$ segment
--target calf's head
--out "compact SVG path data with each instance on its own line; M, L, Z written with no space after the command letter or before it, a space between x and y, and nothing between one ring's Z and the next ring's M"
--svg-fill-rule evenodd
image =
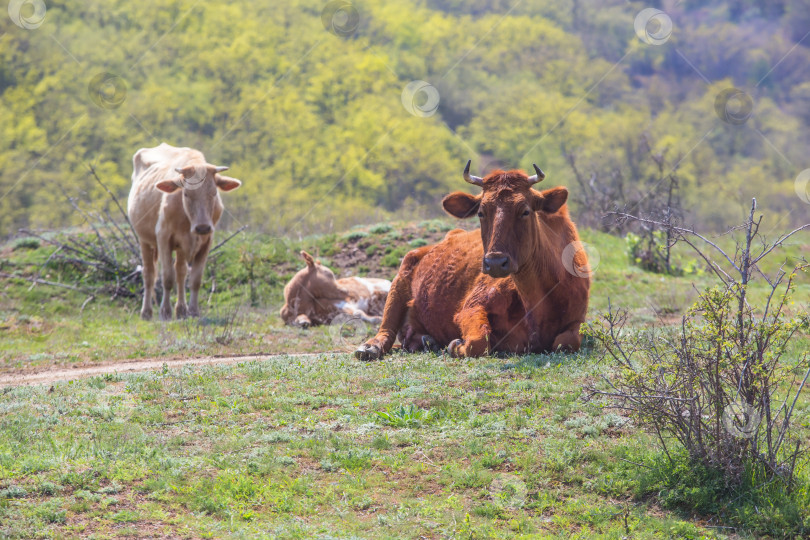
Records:
M444 209L450 214L458 218L467 218L477 215L480 221L484 255L481 271L493 277L500 278L517 272L535 253L539 243L544 240L543 215L556 213L567 201L568 191L563 186L542 191L537 191L531 187L545 178L544 173L534 164L536 175L528 176L519 170L505 171L497 170L482 178L469 174L469 160L463 174L465 181L484 189L478 196L462 192L455 192L445 196L442 202Z
M215 222L219 216L214 214L221 212L221 203L219 198L218 189L224 191L231 191L241 186L241 182L237 179L219 174L229 167L206 164L204 165L190 165L174 170L179 174L176 178L165 180L156 184L156 188L167 193L173 193L182 189L182 202L185 213L191 223L190 232L200 235L206 235L213 232Z

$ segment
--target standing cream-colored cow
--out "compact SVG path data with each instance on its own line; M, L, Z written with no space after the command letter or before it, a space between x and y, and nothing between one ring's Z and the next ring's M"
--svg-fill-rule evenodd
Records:
M163 296L160 309L160 320L172 320L171 293L176 281L178 285L178 297L175 309L177 319L199 315L198 294L208 253L211 247L213 232L224 208L218 190L231 191L242 185L239 180L218 174L228 168L208 164L201 152L190 148L176 148L163 143L157 147L139 149L133 157L132 186L128 201L128 216L139 238L143 261L144 294L141 317L147 320L152 318L152 301L156 277L156 263L159 258L162 271ZM188 308L185 299L185 280L188 270L190 264L190 296ZM172 251L177 254L174 264Z

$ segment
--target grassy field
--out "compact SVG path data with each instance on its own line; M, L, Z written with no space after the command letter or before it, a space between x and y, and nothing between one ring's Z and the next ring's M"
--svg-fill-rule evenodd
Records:
M0 271L17 277L0 279L0 374L144 358L183 358L209 355L274 354L274 358L225 366L167 368L139 374L110 375L50 385L0 389L0 538L62 537L475 538L493 537L610 538L747 538L755 535L728 524L750 509L749 523L768 522L759 529L779 537L782 509L746 506L744 501L710 501L711 515L683 511L683 494L672 488L674 478L688 473L667 463L653 440L602 399L585 400L583 388L611 372L589 345L581 353L461 360L433 354L393 354L380 363L360 364L348 353L363 335L343 336L336 328L293 329L282 326L277 314L284 282L299 268L298 249L316 253L339 273L392 277L405 250L441 237L452 224L435 220L419 224L382 225L295 242L245 234L229 243L207 269L204 318L163 324L138 320L138 298L95 298L82 309L86 294L32 283L25 278L92 283L69 268L44 264L53 248L24 241L3 247ZM591 320L610 304L630 308L634 326L676 321L710 279L706 274L665 278L629 266L622 239L584 230L583 238L599 255L592 287ZM806 389L795 412L798 428L810 438L810 393ZM810 467L800 468L806 505L798 511L810 512ZM799 307L810 298L810 284L805 275L795 296ZM807 254L807 246L788 246L786 258ZM803 336L789 356L795 360L810 342ZM705 496L699 479L688 496ZM314 356L296 357L299 352L319 352Z
M42 244L13 243L1 248L0 272L19 278L0 278L0 369L10 371L82 365L126 359L162 357L179 358L190 356L339 351L348 347L330 327L301 330L283 326L277 312L283 303L282 290L286 281L304 265L297 252L304 248L333 268L340 277L359 274L393 279L402 255L414 247L437 241L451 228L464 223L436 220L415 224L381 225L352 230L344 234L309 238L298 241L244 234L228 243L208 265L201 297L203 318L159 324L139 320L140 298L114 298L101 294L81 308L88 295L75 291L44 285L33 285L25 278L40 277L50 281L95 285L93 276L78 274L74 268L45 264L55 248ZM676 321L697 296L697 291L713 281L707 274L676 277L651 274L629 264L623 239L587 230L582 234L594 261L589 315L592 319L611 305L630 309L635 323L646 324L659 320ZM784 257L772 264L810 253L808 246L791 246ZM810 298L810 279L802 280L795 298ZM690 256L686 251L680 251L682 259Z

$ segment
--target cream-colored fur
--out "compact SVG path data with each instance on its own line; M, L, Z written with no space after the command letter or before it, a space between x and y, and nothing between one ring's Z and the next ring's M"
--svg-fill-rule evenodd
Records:
M177 318L199 315L198 296L205 264L211 245L213 233L224 208L218 190L228 191L239 188L241 181L219 174L226 167L216 167L207 163L202 153L190 148L177 148L164 143L157 147L139 149L133 157L132 185L128 200L128 215L139 239L143 261L144 294L141 317L148 320L152 318L152 300L156 278L157 262L160 261L164 294L160 309L160 320L172 319L171 294L174 284L178 283L178 297L175 309ZM185 281L190 265L190 292L189 305L185 299Z
M286 324L305 327L329 323L338 315L342 313L353 317L357 317L371 324L379 324L391 282L383 279L353 277L336 279L333 272L317 262L307 253L302 251L301 254L308 265L296 274L285 287L284 292L285 303L279 313Z

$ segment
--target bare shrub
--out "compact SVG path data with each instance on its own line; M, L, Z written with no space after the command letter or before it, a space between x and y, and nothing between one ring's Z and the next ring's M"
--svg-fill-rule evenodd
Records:
M589 330L603 346L603 356L620 369L617 375L604 378L604 385L589 387L589 394L610 396L617 407L627 410L639 425L655 434L672 462L670 447L674 438L687 451L690 458L722 473L728 485L739 485L746 470L768 480L779 478L791 489L797 461L808 445L793 434L791 424L795 404L810 375L807 352L793 366L783 360L791 339L810 328L810 318L805 310L790 314L788 310L797 275L809 267L804 259L787 270L782 266L770 277L760 269L759 263L795 234L810 227L805 225L768 243L759 232L762 216L755 219L756 203L754 199L749 219L738 229L745 232L732 257L712 241L691 230L669 226L673 240L686 242L707 264L722 284L702 292L677 329L656 328L635 333L625 328L627 312L612 309ZM767 281L766 299L752 305L748 287L755 275ZM623 213L622 219L640 219Z
M142 261L139 241L126 212L118 198L101 179L92 165L88 165L89 173L108 195L107 203L101 211L90 207L88 202L64 193L65 197L74 210L84 221L79 229L62 231L55 234L26 230L20 231L55 248L35 276L15 276L0 272L1 277L21 277L36 284L60 287L78 291L88 295L83 307L97 296L104 294L116 298L134 298L143 295L142 274ZM71 279L67 282L52 282L41 277L45 268L55 266L70 269ZM212 248L208 253L211 259L219 255L222 247L248 226L242 226ZM156 294L160 294L162 287L156 286Z
M577 222L583 226L625 235L631 262L648 271L673 275L680 275L688 271L684 262L674 259L671 249L674 243L673 228L683 220L685 214L680 194L680 179L678 169L683 157L680 153L673 159L667 159L668 147L656 152L654 143L647 132L636 138L627 138L622 145L624 159L614 157L599 165L591 163L583 166L590 170L589 176L585 174L575 152L566 152L565 157L573 173L578 186L573 199L577 204ZM613 220L607 219L619 211L629 212L651 218L647 220Z
M87 203L63 193L73 209L85 222L79 231L62 232L54 235L27 230L22 231L56 248L43 266L56 265L74 269L77 275L73 285L67 286L89 294L85 304L99 294L110 294L114 297L133 297L138 294L142 264L138 241L127 215L119 200L99 177L93 166L88 165L89 173L106 192L117 214L117 219L110 210L108 203L102 211L87 208ZM37 277L27 278L36 283L61 286L67 285L48 282Z

